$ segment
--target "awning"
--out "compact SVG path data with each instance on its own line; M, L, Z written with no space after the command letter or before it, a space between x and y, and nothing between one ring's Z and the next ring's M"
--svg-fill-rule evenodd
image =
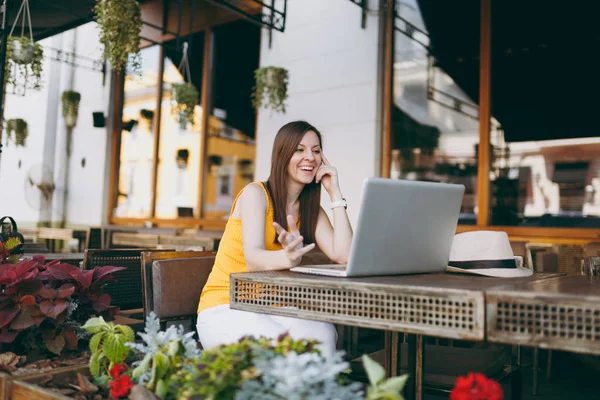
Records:
M492 34L491 99L492 115L503 125L506 141L519 141L600 136L600 128L596 120L597 107L593 97L600 89L600 76L597 72L596 52L600 44L600 25L596 20L600 12L600 2L581 0L559 3L535 0L525 2L516 0L492 1ZM478 104L479 95L479 78L480 0L451 1L429 0L417 0L431 41L432 53L440 67Z

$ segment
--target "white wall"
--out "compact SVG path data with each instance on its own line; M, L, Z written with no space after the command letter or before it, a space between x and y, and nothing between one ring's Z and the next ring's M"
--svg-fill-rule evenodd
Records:
M255 180L266 180L269 174L271 151L274 137L280 127L290 121L304 119L320 130L324 138L323 149L328 159L338 168L342 192L348 202L348 212L352 225L356 222L364 178L378 175L379 151L379 126L377 118L378 92L378 41L379 19L375 12L369 14L365 29L361 29L361 8L347 0L288 0L285 33L273 31L272 49L269 49L268 30L262 32L260 66L276 66L289 69L289 96L285 114L273 114L269 111L259 111ZM378 7L378 1L371 1L368 6L375 11ZM328 210L329 199L324 190L324 208Z
M80 67L74 67L48 58L52 53L46 49L43 74L43 89L39 91L28 90L26 96L7 94L5 109L5 118L23 118L28 122L29 134L25 147L17 148L12 144L4 147L0 160L0 184L3 189L4 196L0 196L0 213L13 216L21 225L33 225L45 218L28 203L25 194L26 176L31 167L39 169L44 164L53 171L54 181L57 188L54 194L51 211L53 224L61 221L62 198L65 187L64 183L66 130L59 98L64 90L70 89L80 92L82 97L77 124L73 131L72 149L67 210L67 224L72 225L101 225L104 205L104 184L108 171L105 170L107 136L105 128L93 128L92 111L102 111L108 114L108 102L110 86L110 73L102 85L103 73ZM95 24L91 23L40 42L44 48L57 48L69 53L73 48L73 36L76 30L76 54L98 60L102 55ZM78 61L83 65L90 66L89 61ZM85 156L86 162L85 169L80 162ZM23 164L18 168L19 159Z

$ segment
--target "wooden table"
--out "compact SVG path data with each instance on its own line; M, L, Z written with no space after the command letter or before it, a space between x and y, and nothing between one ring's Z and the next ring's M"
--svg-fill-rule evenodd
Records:
M580 353L600 355L600 277L564 276L551 279L515 285L508 288L499 288L486 293L487 310L488 314L487 329L488 341L494 342L525 345L549 349L557 349Z
M410 357L409 372L414 379L407 388L407 397L421 399L423 375L423 335L445 338L478 341L485 340L485 292L492 289L557 277L563 274L536 274L532 277L507 279L445 273L378 277L340 278L295 273L288 271L231 274L230 302L233 309L316 320L352 326L380 329L390 332L402 332L415 335L413 341L409 341L409 353L414 352L414 358ZM386 368L392 376L399 373L398 340L386 340Z
M84 253L43 253L39 255L46 257L45 258L46 262L49 262L58 259L65 263L71 264L79 267L79 262L83 261L84 257ZM22 257L31 257L39 253L34 253L30 254L26 253Z

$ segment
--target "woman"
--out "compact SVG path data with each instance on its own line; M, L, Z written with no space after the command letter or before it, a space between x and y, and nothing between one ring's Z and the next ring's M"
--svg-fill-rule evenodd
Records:
M346 213L345 201L339 187L337 171L323 154L321 136L317 129L302 120L285 124L276 135L273 147L270 177L266 183L258 182L247 185L237 196L220 244L213 269L201 295L198 311L197 329L202 346L207 348L226 343L232 343L247 335L275 338L287 331L293 339L315 339L321 342L321 350L326 357L334 354L336 342L336 332L333 324L229 309L229 278L230 273L282 270L297 266L304 255L315 248L315 243L333 262L346 263L349 256L353 233ZM320 205L322 185L332 201L334 228Z

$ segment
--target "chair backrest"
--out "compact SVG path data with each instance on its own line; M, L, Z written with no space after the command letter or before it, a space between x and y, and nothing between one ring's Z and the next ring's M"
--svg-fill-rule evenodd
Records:
M213 267L215 258L213 255L203 257L159 260L152 262L151 277L153 298L147 312L154 311L159 319L175 319L192 318L196 317L198 303L201 293Z
M174 259L183 259L204 257L211 256L215 256L216 253L211 251L145 251L141 253L142 277L143 281L144 305L144 315L147 316L154 308L153 302L154 300L154 294L152 276L152 265L154 261Z
M103 241L102 237L103 233L101 227L90 227L87 234L86 238L85 247L84 249L103 249Z
M141 252L147 252L158 251L155 249L100 249L90 250L85 250L82 269L90 269L100 266L109 266L126 267L125 270L114 273L116 280L108 283L104 288L104 292L110 294L112 299L111 304L119 307L124 310L143 308L143 292L141 258Z

